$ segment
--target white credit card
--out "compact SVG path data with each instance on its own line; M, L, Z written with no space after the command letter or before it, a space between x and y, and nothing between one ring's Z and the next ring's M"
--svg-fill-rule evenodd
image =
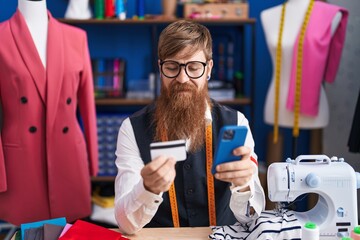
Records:
M173 141L160 142L152 143L151 142L150 147L151 159L153 160L159 156L162 155L169 157L173 157L178 161L182 161L186 160L186 141L184 140L175 140Z

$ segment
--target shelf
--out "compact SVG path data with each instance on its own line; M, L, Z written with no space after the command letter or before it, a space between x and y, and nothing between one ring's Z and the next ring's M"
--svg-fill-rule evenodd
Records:
M91 181L94 182L114 182L115 180L115 176L94 176L96 177L91 177Z
M88 19L84 20L76 19L70 19L58 18L59 21L64 23L76 25L77 24L107 24L130 25L155 25L168 24L177 20L181 20L181 18L175 19L171 19L157 18L141 20L135 20L131 19L121 20L115 18L107 19ZM256 18L248 18L246 19L185 19L188 20L195 21L203 24L220 25L235 25L256 24Z
M149 99L133 99L115 98L98 98L100 99L95 99L95 102L97 106L133 106L146 105L150 104L153 100Z
M227 105L247 105L251 104L251 99L249 98L245 98L246 97L242 98L238 98L230 100L222 100L218 101L219 103Z
M153 100L147 99L133 99L113 98L104 98L102 99L95 99L95 102L97 106L135 106L146 105L150 104ZM237 99L220 101L218 102L227 105L247 105L251 104L251 100L248 98L239 98Z

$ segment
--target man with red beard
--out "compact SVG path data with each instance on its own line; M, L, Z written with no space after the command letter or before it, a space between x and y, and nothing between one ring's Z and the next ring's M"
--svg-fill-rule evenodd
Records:
M207 87L213 65L211 36L207 28L197 23L182 20L170 24L160 33L158 48L158 62L162 83L161 93L156 102L125 119L119 131L116 151L118 172L115 182L115 215L121 232L131 234L145 227L188 227L233 224L237 221L244 223L251 221L259 216L265 205L264 193L258 177L257 157L254 151L254 142L247 120L242 113L221 105L209 98ZM229 162L217 166L215 176L207 171L207 166L211 164L216 145L211 139L217 139L218 132L223 125L241 125L249 128L244 146L234 149L233 154L239 157L239 161ZM149 144L153 142L175 140L186 139L187 157L185 161L176 162L174 158L169 156L162 156L151 160Z

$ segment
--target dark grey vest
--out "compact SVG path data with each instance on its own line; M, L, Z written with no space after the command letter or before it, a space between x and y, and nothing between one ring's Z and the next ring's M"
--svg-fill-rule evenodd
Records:
M207 194L206 163L205 147L194 154L187 154L187 160L176 163L176 173L175 184L179 215L180 226L183 227L209 226ZM134 130L135 136L140 152L141 157L145 164L151 161L149 145L153 141L154 131L155 127L151 125L153 114L156 106L152 104L131 115L130 120ZM215 190L217 225L224 225L233 224L237 221L229 207L229 202L231 194L228 183L214 179ZM213 122L212 126L213 138L213 154L215 150L218 132L223 125L237 125L237 111L213 102L212 116ZM168 191L163 194L163 201L154 217L146 227L173 227Z

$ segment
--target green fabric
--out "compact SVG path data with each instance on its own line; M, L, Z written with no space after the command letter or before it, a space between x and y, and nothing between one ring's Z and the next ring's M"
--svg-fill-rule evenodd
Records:
M17 231L15 235L15 240L21 240L21 232L19 231Z

